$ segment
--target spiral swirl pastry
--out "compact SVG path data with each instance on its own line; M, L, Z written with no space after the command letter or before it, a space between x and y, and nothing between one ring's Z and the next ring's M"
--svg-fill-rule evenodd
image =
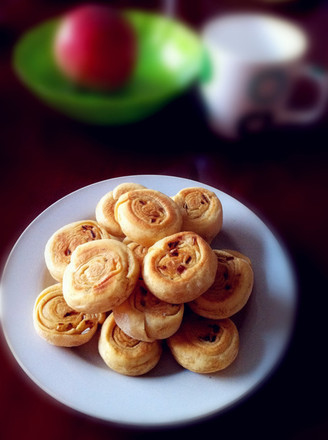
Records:
M125 235L132 240L144 246L149 247L158 240L166 236L174 233L180 231L182 223L182 217L179 208L171 198L158 191L150 189L135 190L122 194L117 201L115 207L115 217Z
M209 320L193 314L188 314L184 319L182 324L177 332L167 340L171 352L178 363L188 370L198 373L213 373L225 369L234 361L238 354L239 348L239 334L237 328L231 319L227 318L222 320Z
M121 374L131 376L139 376L147 373L156 366L161 356L162 348L160 341L146 342L137 340L125 334L121 328L116 325L113 314L109 314L102 326L98 346L100 355L109 368Z
M64 273L63 282L63 293L66 301L74 310L95 313L99 313L108 311L126 300L134 288L138 278L140 270L139 264L132 251L124 244L118 240L108 239L104 239L83 244L76 248L71 257L71 261Z
M148 251L148 247L146 247L129 239L130 238L126 237L123 239L123 243L125 244L131 249L138 260L141 267L144 258L146 254Z
M252 267L249 258L236 251L230 250L214 250L218 263L215 280L211 287L204 293L193 301L189 303L190 308L196 313L204 317L214 319L221 319L230 317L241 310L246 304L251 294L254 281L254 276Z
M150 291L161 300L169 303L178 304L194 300L208 289L214 282L218 263L216 256L207 242L197 234L189 231L177 233L162 239L149 248L143 262L142 271L144 281Z
M61 283L58 283L43 290L38 296L34 306L33 315L33 321L35 329L39 335L49 343L58 346L70 347L84 344L90 340L96 332L98 323L101 324L105 321L105 314L92 314L77 312L68 306L63 296Z
M179 327L183 318L184 304L170 304L160 300L151 293L141 278L139 279L133 292L125 302L113 309L113 315L116 323L124 332L133 338L144 341L150 342L157 339L165 339L175 333Z
M50 238L46 244L44 255L47 268L54 279L61 282L63 277L64 272L71 259L71 255L78 245L91 241L97 240L110 237L106 230L93 220L84 220L71 223L64 226L55 232Z
M122 240L125 236L119 224L115 218L114 212L116 201L113 196L113 191L110 191L103 196L98 202L96 206L95 212L95 216L98 223L104 228L112 235Z
M195 232L204 238L209 244L222 228L223 216L222 206L220 201L216 194L204 188L198 187L190 187L181 190L172 198L179 207L181 211L183 220L182 230Z

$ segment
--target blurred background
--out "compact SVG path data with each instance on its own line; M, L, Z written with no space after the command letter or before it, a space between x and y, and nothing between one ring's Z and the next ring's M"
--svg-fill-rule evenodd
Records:
M328 151L328 107L314 124L308 125L286 126L250 134L236 140L229 140L213 132L209 127L203 104L199 98L197 81L172 99L160 110L141 121L119 126L97 126L73 119L48 106L25 86L14 72L12 61L14 47L25 32L43 21L58 15L81 2L66 0L2 0L0 6L0 124L1 270L14 243L33 219L52 203L76 189L104 179L135 174L155 174L179 176L197 180L226 192L246 204L275 229L289 251L297 273L299 292L297 320L291 345L281 364L256 393L226 413L195 425L162 431L134 431L103 424L67 410L37 390L17 366L2 336L0 346L0 437L6 440L23 436L27 439L46 437L50 440L77 437L81 439L128 439L172 436L207 435L238 437L242 434L255 438L328 439L327 371L328 366L325 348L327 297ZM324 0L248 0L232 0L120 1L96 2L110 4L120 8L130 7L148 9L163 14L173 14L175 18L198 32L208 18L231 11L265 11L292 19L306 29L311 39L309 58L323 71L328 68L327 31L328 21L328 2ZM290 106L305 108L316 99L317 90L306 82L297 87L291 97Z

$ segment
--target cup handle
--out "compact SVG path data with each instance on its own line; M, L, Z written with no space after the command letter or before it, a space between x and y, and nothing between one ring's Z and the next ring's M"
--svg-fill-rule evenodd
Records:
M328 95L328 73L322 69L310 64L306 64L299 71L298 75L302 77L307 78L316 83L319 91L317 101L312 108L304 110L295 110L283 109L278 117L278 122L282 123L303 124L313 123L320 118L326 107Z

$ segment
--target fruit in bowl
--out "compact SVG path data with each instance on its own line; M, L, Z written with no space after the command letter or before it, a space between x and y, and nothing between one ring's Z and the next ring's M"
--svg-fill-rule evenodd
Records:
M203 69L204 49L198 34L178 21L162 15L134 9L120 9L119 13L127 22L135 36L134 41L130 40L132 49L130 71L131 77L127 76L124 85L122 73L118 76L121 80L113 92L114 84L110 82L112 89L100 88L98 79L95 86L82 87L78 86L77 80L72 80L55 59L55 46L59 44L59 33L67 15L52 18L37 25L22 35L14 48L13 59L13 69L25 86L45 103L70 117L90 124L105 125L125 124L142 120L158 111L177 96L181 94L199 79ZM86 56L94 58L92 52L88 51ZM106 56L109 57L109 48L106 48ZM77 36L81 41L81 35Z
M54 55L56 64L63 75L79 85L102 90L116 90L124 86L132 75L137 59L137 40L134 30L126 18L117 11L105 5L87 4L75 8L65 14L60 22L54 37Z

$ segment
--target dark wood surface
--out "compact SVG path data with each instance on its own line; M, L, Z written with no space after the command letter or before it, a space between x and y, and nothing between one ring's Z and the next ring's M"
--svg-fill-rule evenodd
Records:
M22 1L12 2L8 0L0 8L0 114L1 268L5 262L11 248L22 232L35 217L56 200L81 187L104 179L133 174L154 174L179 176L194 179L224 191L248 205L275 229L288 249L294 263L299 285L299 301L296 326L289 350L280 365L256 393L226 413L195 425L161 431L134 431L96 421L66 409L37 389L15 363L2 335L0 343L0 437L5 440L22 437L29 439L124 439L180 437L194 435L204 438L239 438L246 435L250 438L328 439L327 370L326 340L328 239L327 235L328 213L327 187L328 153L328 111L314 126L293 128L289 127L236 142L228 142L209 131L195 87L173 101L157 114L140 123L122 127L92 127L70 119L48 108L25 89L12 72L11 56L14 43L24 31L41 20L61 11L71 2ZM326 2L303 2L296 6L282 7L278 12L295 18L307 27L313 36L312 56L322 65L328 68L328 53L326 39L328 12ZM215 1L198 2L180 2L179 12L182 19L197 27L203 18L213 11ZM305 93L297 99L307 99Z

